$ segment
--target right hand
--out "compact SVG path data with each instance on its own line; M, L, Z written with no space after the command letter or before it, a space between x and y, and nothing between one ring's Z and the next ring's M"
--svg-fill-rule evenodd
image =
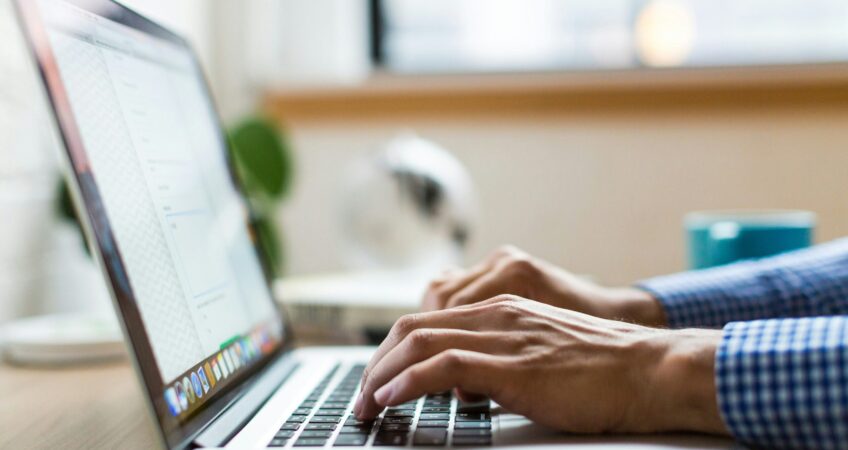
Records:
M354 414L361 420L373 419L387 406L395 406L428 394L454 389L462 393L490 398L506 410L559 430L577 433L648 433L685 430L728 435L718 409L715 382L715 355L722 338L721 330L665 330L603 319L512 296L504 295L469 306L402 317L373 355L363 374L362 389L354 407Z
M498 250L483 261L470 269L449 271L431 283L424 297L422 309L427 312L480 302L504 294L514 295L606 319L621 320L654 327L666 326L667 322L662 306L648 292L633 288L606 288L590 282L511 246L506 246Z

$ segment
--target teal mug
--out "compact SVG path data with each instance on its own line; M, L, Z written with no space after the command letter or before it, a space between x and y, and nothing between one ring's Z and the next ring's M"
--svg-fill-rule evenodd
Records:
M684 219L688 242L689 265L691 269L701 269L723 265L742 260L766 257L807 247L812 244L816 218L815 214L807 211L785 210L739 210L735 211L706 211L690 213Z

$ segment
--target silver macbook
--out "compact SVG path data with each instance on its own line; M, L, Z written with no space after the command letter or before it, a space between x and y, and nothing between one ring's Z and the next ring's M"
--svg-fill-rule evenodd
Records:
M22 27L39 69L66 151L66 172L94 254L106 277L150 409L165 448L208 447L253 448L278 447L358 447L557 446L567 443L594 448L632 444L645 448L657 445L707 446L712 440L679 436L594 439L563 435L536 425L522 417L508 414L489 402L464 404L444 391L386 410L375 421L361 422L351 416L352 401L358 393L361 373L373 349L364 347L294 348L287 318L274 302L248 220L249 211L228 156L226 140L198 61L185 39L117 3L106 0L15 0Z

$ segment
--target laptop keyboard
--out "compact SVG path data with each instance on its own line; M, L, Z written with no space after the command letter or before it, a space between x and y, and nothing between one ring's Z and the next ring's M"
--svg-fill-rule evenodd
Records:
M339 369L338 364L316 387L285 422L270 443L268 447L360 447L370 444L376 446L420 446L441 447L449 445L458 446L491 446L491 416L488 402L472 403L459 402L448 392L432 395L389 408L374 420L360 421L352 414L352 404L358 392L364 365L354 365L328 395L330 382Z

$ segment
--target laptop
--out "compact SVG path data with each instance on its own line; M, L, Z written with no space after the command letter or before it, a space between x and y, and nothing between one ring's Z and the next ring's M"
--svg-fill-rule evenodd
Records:
M662 445L713 446L716 440L678 436L599 439L566 436L541 427L523 417L507 414L490 402L462 403L449 392L437 392L385 411L375 421L361 422L350 414L364 367L374 348L365 347L295 348L285 313L275 304L248 219L250 212L228 155L228 144L196 56L182 37L125 7L108 0L14 0L22 28L37 65L66 151L64 168L94 256L107 280L135 368L164 447L292 448L297 447L420 447L556 446L568 442L577 446Z

